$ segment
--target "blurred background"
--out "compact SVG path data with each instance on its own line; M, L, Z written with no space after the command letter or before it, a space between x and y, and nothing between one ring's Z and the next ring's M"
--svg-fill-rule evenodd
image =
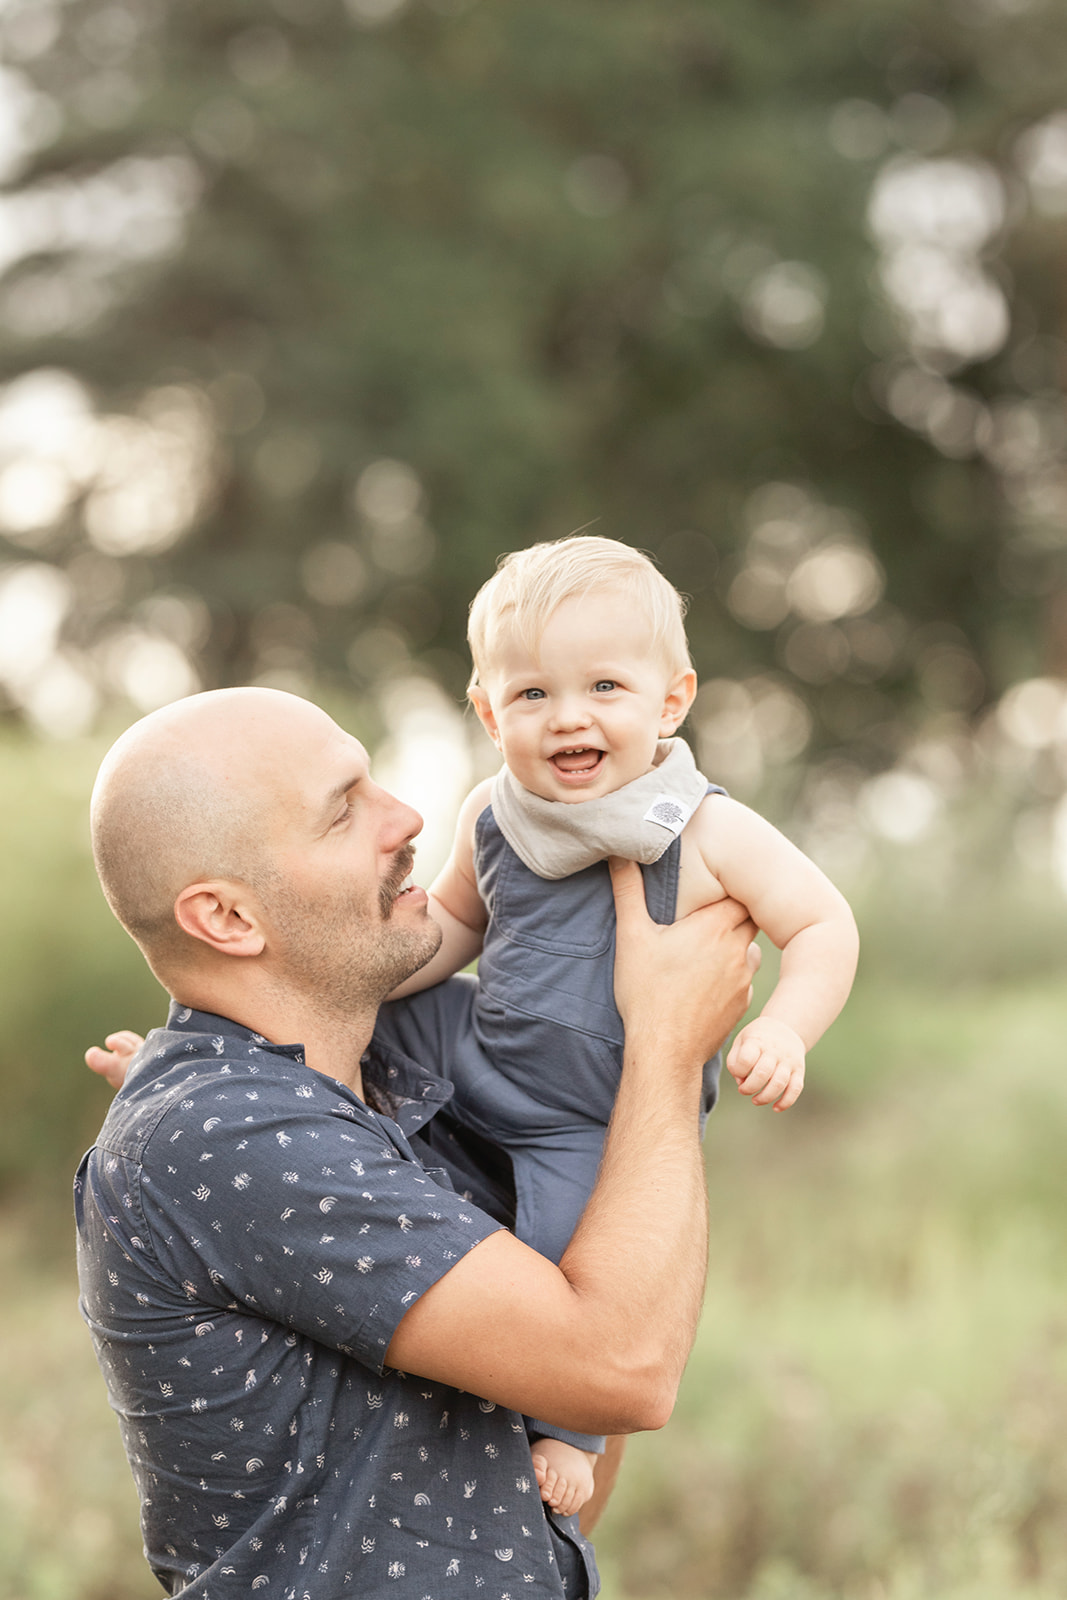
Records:
M1063 1307L1067 849L1067 10L1051 0L224 0L0 0L0 1257L7 1286L0 1330L0 1595L7 1600L144 1600L158 1591L141 1558L132 1485L74 1300L68 1182L108 1100L80 1056L111 1027L161 1021L161 994L99 898L86 843L85 804L102 750L137 715L199 688L253 681L315 697L371 747L379 777L427 815L422 879L444 855L457 802L493 756L464 710L466 605L503 551L586 527L648 549L690 601L690 638L703 685L688 730L705 771L783 826L853 898L865 943L851 1006L812 1058L804 1101L779 1119L727 1096L707 1136L714 1230L707 1312L678 1413L664 1434L636 1440L600 1542L607 1600L1051 1600L1067 1592L1067 1313Z

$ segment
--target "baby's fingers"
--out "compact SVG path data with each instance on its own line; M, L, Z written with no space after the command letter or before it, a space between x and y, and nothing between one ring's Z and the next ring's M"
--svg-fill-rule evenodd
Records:
M803 1066L798 1067L788 1058L782 1058L774 1050L756 1048L757 1059L742 1077L734 1071L740 1092L751 1099L753 1104L761 1106L777 1104L790 1092L795 1073L799 1072L799 1085L781 1108L786 1110L798 1095L803 1084Z
M747 1071L743 1080L738 1083L740 1092L758 1104L766 1103L766 1093L768 1086L773 1080L778 1068L777 1058L773 1054L757 1048L756 1059ZM778 1088L778 1095L785 1088L784 1078Z
M95 1073L105 1079L112 1089L118 1089L124 1081L128 1057L119 1056L98 1046L88 1048L85 1054L86 1065Z
M144 1038L131 1030L120 1030L108 1035L105 1040L105 1044L109 1050L122 1055L132 1056L141 1046L144 1042Z
M776 1112L785 1111L795 1104L803 1090L805 1074L803 1064L792 1071L786 1090L774 1106Z
M105 1042L107 1049L97 1046L90 1047L85 1054L86 1065L94 1072L103 1077L110 1087L116 1090L122 1086L131 1060L144 1041L141 1036L130 1030L120 1030L107 1036Z
M792 1071L790 1064L771 1055L765 1055L758 1069L763 1079L762 1087L752 1095L752 1103L759 1106L776 1104L784 1095L790 1082ZM747 1081L743 1092L750 1093Z
M743 1083L757 1064L762 1053L760 1043L754 1038L745 1038L742 1034L735 1042L727 1058L727 1069L739 1084Z

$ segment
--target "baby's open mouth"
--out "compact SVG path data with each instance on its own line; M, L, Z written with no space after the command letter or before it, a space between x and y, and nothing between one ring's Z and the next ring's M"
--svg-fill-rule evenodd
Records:
M576 774L587 775L594 772L603 759L604 752L590 747L575 747L557 752L551 759L551 763L562 774L572 775Z

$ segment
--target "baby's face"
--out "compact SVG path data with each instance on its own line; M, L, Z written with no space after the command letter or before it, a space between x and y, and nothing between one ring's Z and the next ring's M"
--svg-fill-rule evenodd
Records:
M550 617L536 652L531 652L514 633L502 632L483 688L471 692L476 709L515 778L527 789L547 800L573 802L603 797L651 769L657 740L674 732L683 720L696 688L693 672L673 673L653 648L647 624L627 610L627 600L616 592L593 593L564 601Z

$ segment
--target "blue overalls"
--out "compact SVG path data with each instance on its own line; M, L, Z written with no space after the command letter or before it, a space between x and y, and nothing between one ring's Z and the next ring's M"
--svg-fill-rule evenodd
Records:
M507 1153L514 1173L516 1236L555 1262L561 1258L594 1185L621 1072L624 1029L613 998L615 919L610 874L604 861L551 883L531 872L509 846L488 806L476 822L474 858L478 889L490 915L476 981L460 976L382 1008L380 1027L414 1058L432 1064L455 1084L454 1112L458 1121ZM676 837L658 861L642 868L648 912L657 923L670 924L675 918L681 845ZM717 1098L721 1059L718 1055L705 1065L702 1124ZM593 1448L586 1438L554 1428L544 1430Z

